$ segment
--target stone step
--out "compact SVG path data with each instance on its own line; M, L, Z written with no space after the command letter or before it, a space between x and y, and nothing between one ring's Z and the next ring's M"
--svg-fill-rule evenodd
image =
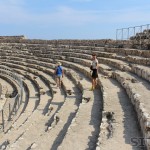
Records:
M77 116L77 124L76 122L76 118L72 123L71 127L69 129L68 133L65 137L73 133L71 133L71 132L75 125L76 127L74 128L80 129L80 125L82 129L82 125L84 126L85 124L83 125L80 120L85 120L85 122L90 120L89 117L91 117L91 123L91 127L89 127L89 131L92 130L92 122L97 120L97 122L99 122L101 121L100 117L101 117L100 113L102 108L102 103L100 106L101 101L99 101L99 99L101 95L99 95L100 93L98 92L100 92L97 88L97 92L95 93L94 94L95 97L90 96L91 98L89 102L87 103L84 98L88 98L91 92L89 89L91 87L91 83L89 81L86 77L86 76L79 72L77 68L76 69L75 71L71 70L74 68L71 64L71 66L67 65L66 63L64 69L69 70L66 73L70 75L70 77L74 80L76 80L75 83L78 84L79 88L83 91L83 96L82 101L83 103L79 106L82 108L79 108ZM84 135L84 140L83 138L85 145L83 147L89 142L90 144L90 147L94 147L96 144L96 138L95 138L97 134L98 126L97 125L97 129L93 130L94 134L95 132L95 136L91 136L91 137L92 138L88 141L86 137L88 135ZM77 130L77 134L75 135L82 136L82 134ZM97 114L97 118L93 116L96 114L97 113L93 111L98 111ZM71 146L70 149L74 147L72 146L76 144L71 143L73 144L69 146ZM87 114L87 112L91 112L93 114ZM93 139L94 142L92 143L90 140ZM85 134L86 132L84 129L83 133ZM91 103L91 102L94 98L94 102ZM96 105L97 103L97 107L100 107L96 109ZM93 108L91 111L90 109L93 107ZM74 141L76 140L72 140L70 141ZM92 118L93 118L95 119L92 120ZM85 129L88 128L87 126ZM68 64L70 64L69 61ZM69 69L70 67L72 69ZM88 110L85 111L85 110L86 109ZM75 147L75 148L79 149L76 147ZM86 103L85 105L83 104ZM70 140L70 135L69 138ZM79 143L78 145L80 145ZM68 67L69 66L69 68Z
M41 107L39 108L38 106L38 109L41 109ZM40 120L38 116L37 118ZM20 137L23 138L23 137L24 136ZM35 114L34 116L36 117ZM38 74L39 74L39 73L38 72ZM33 116L33 115L32 114L32 116ZM33 119L33 118L32 117L32 119ZM34 120L35 120L35 119L34 118Z
M126 91L137 112L139 121L143 132L146 137L149 137L149 133L147 132L149 128L148 116L147 111L143 102L139 96L139 92L143 93L142 97L149 94L149 86L147 82L133 74L134 73L143 78L149 81L149 67L143 66L142 64L147 65L149 60L147 57L149 57L149 52L143 51L130 50L122 49L111 49L102 47L84 46L75 46L64 44L65 43L59 45L54 42L52 45L37 44L30 44L35 42L43 43L39 41L28 41L29 44L24 44L22 49L22 44L13 43L9 44L3 44L5 49L17 49L14 51L17 55L13 54L11 58L12 52L8 52L9 54L5 57L4 55L1 60L3 61L7 61L11 64L21 64L17 67L25 68L32 67L28 70L31 74L34 67L35 70L37 66L41 72L48 73L54 68L54 61L60 60L63 64L66 71L76 85L80 88L84 96L85 92L88 96L89 92L85 90L89 88L90 84L85 89L82 83L86 83L85 76L90 77L90 69L89 71L90 61L91 53L96 52L98 56L103 56L98 58L101 63L99 69L103 74L108 76L102 76L102 79L99 80L99 85L105 89L104 96L106 92L108 94L105 99L106 102L108 100L107 106L104 102L104 107L106 111L109 111L109 106L111 111L113 111L113 107L108 104L113 95L114 95L115 102L120 100L120 102L122 105L122 109L127 116L129 122L132 121L133 126L131 126L134 132L133 135L137 129L134 120L134 118L130 119L128 115L132 114L133 109L129 106L125 106L130 103L129 102L128 98L126 99L125 93L115 80L107 78L112 77L118 80ZM122 139L123 139L119 131L123 131L123 124L121 121L119 130L116 134L119 134L120 139L115 138L114 142L117 146L116 142L117 140L120 148L125 148L130 149L131 145L127 144L127 145L124 144ZM19 58L18 52L20 52L23 54L19 56L27 55L23 52L25 52L32 55L23 58ZM74 74L76 70L80 71L74 75L68 71L68 66L69 67L74 70L73 72ZM21 141L24 135L24 138L27 132L23 132L17 141ZM121 106L117 103L112 104L117 106L121 113ZM63 139L62 144L68 142L69 146L73 144L68 141L67 142ZM122 96L118 98L116 92L120 92ZM106 141L110 148L113 140L110 142ZM104 146L99 148L108 149L107 145L104 144ZM117 116L118 118L123 116L123 112ZM51 132L52 136L56 135L57 131L55 132ZM82 72L84 76L76 75L79 73ZM59 137L55 142L62 140L61 139L63 138ZM129 112L123 107L128 107L130 111ZM126 127L126 131L128 132L131 130ZM142 90L144 87L144 92L138 91L140 89ZM84 54L85 55L79 54L81 50ZM106 88L110 85L111 90ZM138 63L141 65L132 64L131 63ZM90 143L91 147L96 145ZM67 92L67 88L64 86L65 91ZM115 90L115 94L111 91L114 89ZM58 52L63 52L59 56ZM115 81L115 85L111 84L111 80L114 84ZM79 40L77 44L81 45ZM42 59L38 57L42 55ZM38 67L38 65L42 65L42 67ZM58 147L56 143L53 145ZM85 104L90 104L90 100L89 102ZM78 112L76 116L78 119ZM14 145L18 143L15 141ZM36 145L32 142L33 146ZM85 147L84 143L82 147ZM86 53L90 54L90 55L85 54ZM28 63L27 66L26 59ZM82 102L81 106L84 104ZM54 129L50 131L55 131ZM98 75L101 77L101 74ZM75 78L78 77L78 80ZM115 111L118 113L116 109Z
M135 115L136 117L136 115L132 106L132 104L130 108L130 113L134 113L135 114L134 117L133 125L134 123L133 128L136 127L135 130L138 131L139 129L137 125L136 119ZM129 104L130 103L132 103L128 101L128 103L128 104L125 103L127 102L125 100L126 98L121 98L123 102L124 101L125 101L124 103L126 104L126 105L130 105ZM120 127L120 129L121 127L123 132L124 126L123 124L120 125L119 123ZM130 143L127 144L130 144L126 146L131 148L129 149L132 149L132 147ZM72 63L73 62L69 62L67 63L71 65L72 68ZM121 107L118 101L118 108L119 106L121 110ZM66 144L69 140L66 140L67 142L63 145L67 145L70 143ZM116 98L119 102L118 98L118 95L116 95ZM124 140L124 139L121 139L123 144ZM134 135L137 135L135 133L137 132L134 132ZM125 97L127 96L126 95L124 91ZM122 135L124 134L122 131ZM138 134L139 135L140 135L139 131ZM76 64L75 64L76 66L78 65ZM65 147L61 148L64 149L64 148ZM120 89L115 89L118 90ZM119 117L121 118L120 115ZM118 120L120 121L119 118ZM120 135L121 137L121 134L119 134ZM62 62L64 62L63 60ZM86 68L85 66L84 68ZM127 126L126 128L128 128ZM124 108L125 110L125 107ZM111 110L110 111L111 113ZM123 110L122 111L123 113ZM122 115L123 117L123 114Z
M19 146L20 146L25 149L27 149L32 143L33 141L34 143L35 139L43 140L45 137L47 141L47 139L46 134L43 127L42 126L43 125L39 125L41 126L38 133L38 135L36 132L32 132L32 128L34 128L34 126L28 130L22 138L25 139L26 142L23 142L25 141L21 139L17 142L17 146L14 148L19 149L20 149ZM66 102L61 106L62 107L55 111L57 112L54 113L56 113L58 117L59 114L59 118L62 120L65 118L63 117L68 117L67 114L68 114L67 110L61 110L65 107L67 109L68 109ZM70 99L68 100L70 108L70 109L68 110L73 111L72 109L75 109L73 103L74 105L74 100L69 98L71 97L70 95L69 97L66 97ZM51 122L51 127L50 125L49 128L53 127L52 125L54 125L55 128L55 125L54 124L56 120L54 120L54 122ZM55 104L55 100L53 105L53 100L50 106L53 107L54 110ZM68 85L71 87L68 89L72 89L73 88L70 82L69 83ZM61 97L63 96L59 96L57 92L57 96L56 94L55 98L56 96L60 99L62 99ZM52 115L52 119L53 117L54 116L55 119L56 115L54 115L56 114ZM62 112L63 116L59 113ZM66 115L64 114L66 111ZM56 138L54 135L54 139ZM66 76L65 79L63 80L66 80ZM73 95L72 98L74 98ZM45 125L45 123L42 124ZM39 134L40 132L41 134L41 135ZM30 138L33 137L35 138ZM42 130L43 128L43 132ZM49 134L48 132L47 134ZM61 128L60 129L61 131Z
M111 150L112 149L122 149L124 150L129 149L133 149L133 147L131 143L131 138L134 137L140 138L142 136L138 122L137 115L131 102L123 88L119 84L116 80L109 78L105 78L102 76L99 78L101 87L103 92L103 115L102 122L100 128L100 133L97 145L97 149L99 149L106 150L109 146ZM138 147L134 149L139 149ZM126 141L126 145L125 143L124 141Z
M82 61L83 63L83 61L86 62L87 62L87 60L85 61L81 59L82 60L79 59L78 58L74 58L76 61L78 59L79 63L80 62ZM90 65L90 62L89 63Z
M145 81L137 76L132 74L133 73L126 72L122 72L118 70L116 72L120 73L121 75L122 73L122 78L124 76L126 80L130 81L128 82L132 82L131 83L134 87L135 88L140 92L137 93L141 93L145 99L145 96L143 95L147 95L148 96L145 101L146 102L142 101L146 104L144 105L148 105L147 108L148 111L149 109L148 100L150 87L149 83ZM114 74L115 76L115 71ZM71 63L72 65L72 62Z
M133 49L119 48L105 48L105 50L106 52L115 53L127 55L138 56L143 57L150 58L150 52L147 50L141 50Z
M90 83L88 85L87 84L89 81L88 82L87 81L82 81L83 85L86 85L84 86L84 92L83 92L85 94L85 96L90 94L88 94L89 91L91 93L89 90L89 87L90 85L89 85ZM87 113L87 110L84 109L81 109L79 108L79 110L77 114L81 114L79 116L81 115L82 116L82 112L85 111L85 113ZM82 108L82 107L87 107L88 106L90 108L92 107L91 105L92 105L92 103L90 104L90 102L89 102L89 105L87 104L87 106L81 106L81 105L84 105L82 104L80 105L80 107ZM92 117L89 115L87 117ZM57 145L52 145L57 147ZM73 75L73 72L70 74ZM82 119L83 120L83 118L82 117L80 119ZM43 145L44 148L46 147ZM44 143L47 141L44 141ZM84 84L85 82L86 84ZM79 112L80 110L81 112ZM38 149L37 147L36 149ZM52 130L55 131L55 130ZM36 145L36 142L35 145ZM47 147L48 150L48 147ZM71 70L72 71L72 69ZM85 124L87 124L85 123ZM50 135L51 136L51 134ZM65 68L66 69L66 68ZM69 70L70 70L70 69ZM83 82L84 82L84 83ZM87 93L86 93L87 92ZM90 112L90 111L89 111ZM78 116L78 115L77 115ZM83 116L84 116L84 115ZM85 115L86 116L86 115ZM78 119L79 120L79 119ZM86 122L86 121L85 121ZM54 135L54 134L53 134ZM53 136L52 136L53 137ZM49 141L48 141L49 142ZM39 148L40 149L40 148Z
M55 89L55 90L57 93L57 95L54 95L53 101L51 103L49 107L49 109L48 113L44 116L43 115L37 107L37 110L39 111L34 111L34 112L30 119L31 120L30 124L27 125L24 133L22 137L20 138L15 142L8 147L8 149L19 149L23 148L23 150L26 146L26 148L37 138L42 136L45 132L47 128L47 125L48 127L50 122L51 124L51 119L60 108L64 101L64 97L61 94L59 89ZM21 144L21 148L19 148L19 144ZM37 131L38 129L38 133Z
M42 57L46 57L49 56L49 55L54 57L54 55L59 55L70 56L78 57L79 55L82 58L87 57L91 57L91 56L93 53L97 55L97 57L102 57L114 59L118 59L120 60L129 62L143 65L149 65L150 63L150 59L148 58L143 57L134 55L124 55L124 57L121 53L121 55L117 53L113 53L107 52L88 50L72 49L62 50L64 49L57 51L53 49L54 50L46 51L43 52L39 50L39 52L38 56ZM52 53L53 55L51 55Z
M145 79L148 81L150 81L150 68L146 66L131 64L131 65L122 61L118 60L111 59L101 58L98 57L98 59L100 63L100 68L101 66L101 62L103 66L104 65L110 65L111 67L119 69L124 71L128 71L132 72ZM79 62L84 64L90 66L90 60L85 60L87 59L91 59L88 57L84 59L85 58L68 57L70 58L66 58L66 60L75 62Z
M4 93L2 92L4 91L0 91L3 93L0 94L5 94L6 94L7 90L9 93L13 93L14 89L15 91L15 86L13 84L9 83L9 81L3 78L0 78L0 83L2 87L2 89L4 88L5 89Z
M150 81L150 77L148 76L150 76L149 69L150 71L149 67L140 65L126 63L120 60L108 59L104 58L106 59L102 58L98 58L101 63L110 64L113 66L118 68L122 70L129 71L133 71L131 72L135 73L145 79L149 81ZM80 57L81 60L82 60L81 58L90 59L91 56L83 54L77 56ZM76 56L75 52L73 55L70 56ZM143 69L140 69L141 68Z
M30 93L30 97L35 97L36 92L34 91L35 89L33 88L36 88L32 85L31 81L27 80L25 81L24 82L28 85ZM30 106L28 106L28 111L32 112L33 111L34 103L35 105L35 100L33 98L29 98L32 100L28 102L30 102ZM31 92L32 92L32 93L31 94ZM20 120L20 119L19 118L19 120Z
M68 62L68 65L70 65L72 68L73 66L72 62ZM64 64L65 66L67 63L66 61ZM78 66L78 64L74 64L77 66ZM146 94L148 92L147 90ZM62 62L64 62L63 60ZM86 68L85 66L84 68ZM123 73L124 73L124 72L123 71ZM133 78L133 77L132 76L132 78ZM147 83L146 82L146 84L147 84Z
M122 75L121 79L125 77L126 75L127 77L127 79L131 81L130 82L134 80L134 81L138 81L142 82L142 84L140 83L132 83L132 86L131 90L133 88L134 89L136 88L136 93L139 95L138 93L140 92L143 96L141 97L145 98L145 94L146 96L149 92L148 93L149 89L148 86L150 85L145 81L144 80L137 77L138 76L134 76L130 73L129 73L121 72L121 71L119 72L123 74ZM145 101L141 102L142 105L142 107L145 102L144 108L147 110L145 110L146 112L144 113L149 113L146 111L150 109L148 107L149 105L146 101L144 102ZM135 109L138 109L137 112L137 114L139 114L138 116L140 117L142 115L138 112L139 110L139 106L135 106L139 103L135 104L133 103L135 107ZM144 121L143 123L139 123L141 124L141 127L144 131L145 127ZM132 91L129 96L130 98L132 94L133 95L135 94L135 90L134 90L134 94ZM146 136L148 136L148 133L145 134L145 131L144 134ZM122 86L124 83L125 82L121 82ZM145 92L143 94L143 88ZM139 122L141 122L140 119ZM147 99L148 101L148 98Z
M35 145L37 145L36 149L49 149L51 146L52 150L53 148L58 146L61 142L63 139L63 137L66 133L70 124L72 119L73 119L75 115L81 100L81 94L77 88L75 87L74 86L71 81L69 81L65 76L63 80L64 86L66 86L66 90L72 90L72 94L67 96L64 103L61 107L59 111L58 110L54 117L54 120L49 128L49 130L35 141ZM46 140L50 138L51 139L50 141ZM57 122L56 118L60 120ZM42 145L44 144L40 144L44 142L46 144Z
M149 100L148 100L150 95L149 88L150 90L149 84L143 82L139 83L140 81L136 83L132 83L130 79L129 81L129 77L131 79L128 73L128 75L123 74L119 72L114 72L114 77L120 82L122 86L126 89L127 93L136 109L138 117L141 127L142 131L144 135L148 135L148 134L144 132L146 132L147 124L146 126L149 117L147 116L150 116L150 111L149 113L150 107ZM146 116L144 115L147 114Z
M10 116L10 120L8 120L7 124L5 121L5 127L4 131L7 132L11 127L11 126L14 122L14 120L18 120L17 119L23 111L26 106L27 100L28 102L29 94L28 88L24 82L23 83L23 89L22 93L23 93L21 101L20 100L18 104L18 101L16 106L13 104L15 104L13 99L9 99L8 101L10 105L11 109L11 110L16 107L16 108L13 112L12 110L12 115ZM4 108L5 112L3 113L7 114L6 111L9 112L9 106L6 107L8 108Z

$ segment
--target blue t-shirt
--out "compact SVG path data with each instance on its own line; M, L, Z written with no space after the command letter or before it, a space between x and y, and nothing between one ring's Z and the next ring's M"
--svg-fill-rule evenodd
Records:
M61 76L62 74L62 66L57 66L56 70L56 74L57 76Z

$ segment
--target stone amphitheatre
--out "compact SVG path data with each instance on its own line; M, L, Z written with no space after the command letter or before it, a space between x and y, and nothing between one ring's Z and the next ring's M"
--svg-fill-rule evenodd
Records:
M138 45L133 37L128 41L122 41L124 45L115 46L118 41L107 39L109 40L34 40L28 39L23 36L0 36L0 94L1 98L0 105L0 149L13 150L68 150L141 150L145 149L150 150L150 66L150 57L149 42L146 40L139 46L143 49L138 49ZM91 57L92 53L96 54L99 62L99 74L97 87L94 91L90 91L91 83L91 76L90 71ZM55 66L58 61L61 62L65 72L61 88L57 88L54 75Z

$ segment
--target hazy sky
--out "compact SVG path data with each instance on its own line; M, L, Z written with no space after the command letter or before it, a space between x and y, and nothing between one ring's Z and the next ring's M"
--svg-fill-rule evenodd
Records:
M29 38L52 39L96 39L111 38L115 38L116 29L126 27L138 25L146 24L150 23L150 0L102 0L41 0L0 0L0 35L24 35Z

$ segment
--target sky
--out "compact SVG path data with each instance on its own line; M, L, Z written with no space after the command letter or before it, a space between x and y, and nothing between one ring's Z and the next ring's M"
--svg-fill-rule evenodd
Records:
M116 29L140 25L149 24L150 22L150 0L114 0L52 0L0 0L0 35L24 35L30 39L45 39L49 40L54 39L116 39Z

